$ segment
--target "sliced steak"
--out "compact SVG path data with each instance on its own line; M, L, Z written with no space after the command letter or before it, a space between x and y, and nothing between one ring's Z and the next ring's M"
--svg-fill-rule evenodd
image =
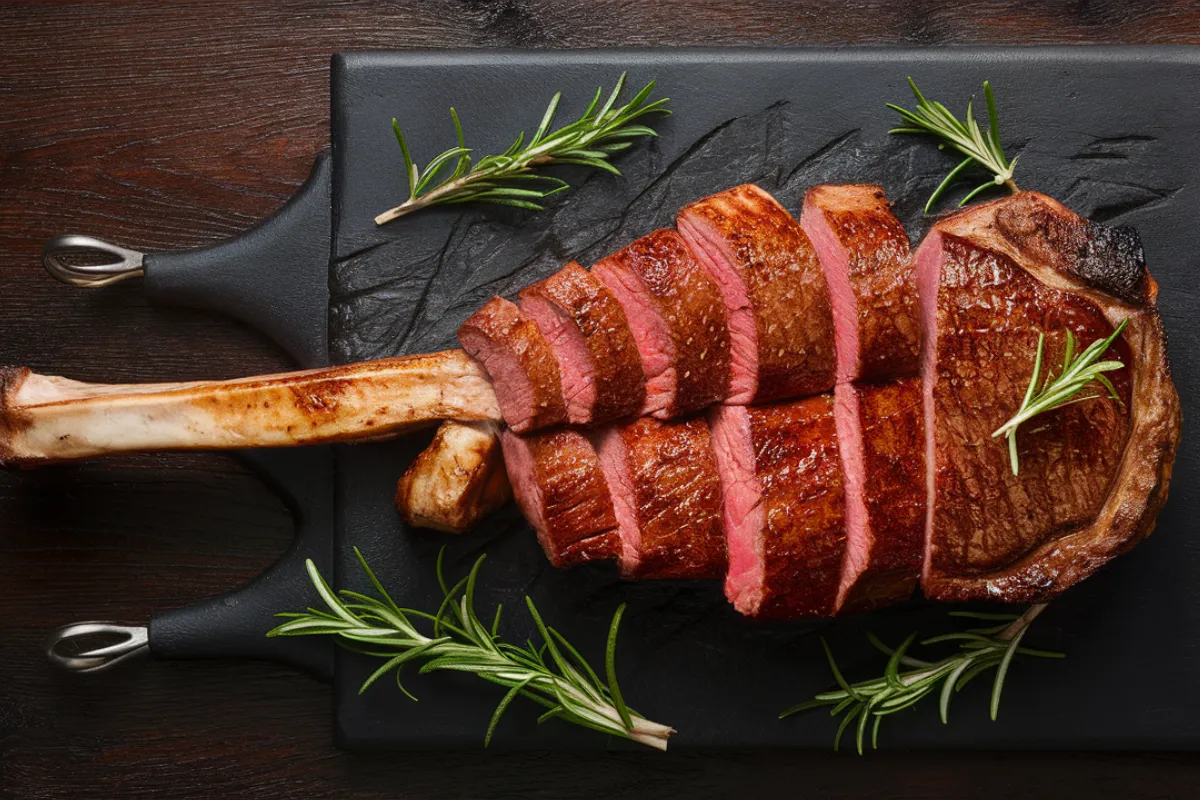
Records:
M767 193L754 185L743 185L691 204L682 210L677 219L678 230L718 285L726 305L732 345L732 370L727 402L734 405L815 394L833 388L835 381L835 344L829 291L813 246L797 221Z
M708 426L702 417L668 423L647 416L629 424L608 428L597 436L599 454L610 489L621 540L620 568L625 577L647 579L715 579L725 574L726 556L722 520L721 484L714 458Z
M929 597L946 600L995 599L1014 602L1044 601L1083 579L1147 535L1165 498L1180 431L1180 409L1166 357L1164 335L1156 305L1157 288L1146 272L1136 232L1127 228L1109 228L1088 222L1048 197L1027 192L976 207L937 223L916 254L926 346L923 368L927 437L929 503L923 589ZM1081 348L1110 333L1123 319L1129 324L1111 356L1121 357L1127 368L1109 374L1121 400L1092 399L1043 413L1020 427L1017 437L1021 473L1012 476L1004 440L990 435L1020 407L1031 375L1039 331L1046 334L1045 364L1056 375L1062 362L1066 331L1073 331Z
M722 294L705 269L698 264L679 234L664 228L641 238L593 266L592 273L610 290L623 307L639 349L646 378L646 397L642 413L664 418L682 416L725 399L729 386L730 362L730 335Z
M863 611L909 598L915 588L922 569L926 507L925 439L921 380L915 376L886 383L840 384L835 391L835 419L845 478L847 550L843 561L837 606L840 611Z
M914 375L919 369L920 337L919 306L907 235L901 223L895 218L882 188L871 185L815 186L807 192L800 222L816 250L830 290L837 347L837 378L839 382L896 375Z
M518 504L535 532L549 560L555 567L567 567L593 560L615 558L621 553L621 544L607 482L593 446L583 434L573 430L562 430L519 436L507 430L500 435L506 467Z
M819 395L805 400L760 407L722 406L712 412L712 436L724 497L724 518L729 560L724 592L737 610L746 616L778 619L831 615L836 610L843 557L846 550L844 489L832 395Z
M570 422L574 424L598 424L633 415L643 408L645 397L645 380L638 348L621 305L601 282L575 262L571 262L556 274L521 291L521 310L536 321L557 357Z
M566 422L568 416L557 359L536 323L509 301L495 296L459 328L458 337L465 351L480 362L492 382L503 417L508 426L518 433Z

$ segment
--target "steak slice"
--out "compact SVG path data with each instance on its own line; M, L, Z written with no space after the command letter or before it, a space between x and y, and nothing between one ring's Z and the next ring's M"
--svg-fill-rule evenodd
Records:
M522 311L536 321L557 358L570 422L574 424L598 424L633 415L643 408L646 392L641 357L622 307L603 284L577 263L571 262L554 275L520 292Z
M502 447L507 471L519 506L536 533L546 555L555 567L568 567L593 560L615 558L621 553L621 544L607 482L593 446L584 435L575 430L564 429L521 437L507 430L501 434Z
M923 368L926 421L929 508L923 588L928 597L945 600L995 599L1013 602L1045 601L1085 578L1148 535L1165 498L1180 433L1180 409L1166 357L1165 338L1156 305L1157 287L1145 270L1140 243L1132 228L1109 228L1086 221L1047 196L1026 192L973 208L937 223L916 254L926 346ZM1020 407L1030 379L1039 332L1046 333L1046 365L1057 376L1068 329L1075 334L1081 348L1110 333L1124 319L1129 324L1114 349L1127 368L1109 374L1120 400L1092 399L1043 413L1021 426L1017 434L1020 474L1012 475L1004 441L990 435Z
M816 186L807 191L800 222L818 254L830 291L837 348L837 378L839 382L896 375L914 375L919 369L920 338L919 305L907 234L893 214L882 187L870 185Z
M465 351L480 362L492 382L503 417L508 426L518 433L566 422L568 416L557 359L535 322L519 310L514 303L499 297L495 297L466 320L458 331L458 338Z
M636 339L646 377L646 401L641 413L666 418L685 415L725 399L729 386L730 362L730 333L721 292L708 273L694 258L681 237L674 230L662 229L645 236L593 266L592 272L621 303Z
M726 306L732 349L730 387L726 402L737 405L815 394L833 388L835 381L834 331L829 291L815 251L800 225L767 193L754 185L742 185L689 205L677 217L678 230L719 287Z
M835 418L845 479L847 548L842 568L837 606L840 611L863 611L906 599L912 594L922 569L926 507L925 439L921 380L915 376L884 383L839 384L835 391Z
M708 425L702 417L667 423L645 416L627 425L612 427L598 435L598 451L611 492L621 540L620 570L625 577L643 579L715 579L725 574L726 552L722 521L721 482L717 472Z
M724 496L724 519L729 561L725 584L725 595L744 616L779 619L831 615L836 611L843 556L846 550L844 490L832 395L819 395L800 401L759 407L721 406L712 411L712 438Z

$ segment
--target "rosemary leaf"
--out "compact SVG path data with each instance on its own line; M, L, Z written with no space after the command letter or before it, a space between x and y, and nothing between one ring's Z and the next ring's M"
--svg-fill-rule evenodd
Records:
M639 122L650 116L669 114L666 98L649 101L655 84L651 81L626 104L616 106L627 76L623 73L603 104L597 107L603 93L600 88L582 116L557 130L551 130L561 99L561 92L552 97L532 138L526 143L523 131L505 152L473 161L471 148L466 147L461 122L455 109L450 109L458 145L439 154L422 169L416 165L398 122L393 118L392 127L402 152L409 195L404 202L376 216L375 223L380 225L433 205L481 202L540 211L541 201L568 187L561 179L536 173L537 168L557 164L577 165L601 170L620 176L620 171L609 160L612 155L628 148L632 139L657 135L653 129ZM442 172L453 160L456 168L442 180ZM513 187L516 182L525 182L526 188Z
M1014 476L1019 474L1016 437L1020 425L1038 415L1072 403L1107 397L1120 401L1115 388L1103 373L1123 368L1124 364L1118 360L1099 361L1100 357L1107 352L1129 324L1127 318L1105 339L1098 339L1076 356L1074 335L1068 330L1062 371L1053 380L1048 373L1041 389L1037 389L1042 367L1046 335L1040 331L1031 378L1021 405L1013 416L992 433L992 437L1006 436L1011 468ZM1096 383L1103 389L1103 393L1080 396L1081 391Z
M617 680L615 668L615 653L617 636L621 620L625 610L626 606L623 602L615 613L611 623L607 641L605 661L609 692L618 711L624 725L628 728L632 727L630 712L625 703L621 694ZM590 673L594 681L598 685L599 681L594 674Z
M990 716L993 721L997 720L1002 689L1011 663L1019 647L1019 643L1028 629L1023 629L1012 638L999 663L994 681L990 707Z
M990 172L990 179L976 187L959 202L961 208L986 189L1004 186L1016 193L1017 187L1013 177L1018 157L1008 160L1000 143L998 114L993 91L988 80L983 83L989 123L986 133L976 122L973 111L973 97L968 103L964 122L955 117L942 103L927 101L911 77L907 80L917 102L916 108L911 110L894 104L886 105L901 115L902 124L890 130L890 134L918 134L931 135L939 139L939 147L949 147L965 157L942 181L930 196L924 210L927 214L949 186L971 165L976 165Z
M500 719L504 712L515 698L521 694L530 679L526 678L511 688L502 699L498 705L490 721L485 737L484 744L485 748L489 745L495 729Z
M991 719L996 719L1003 686L1013 660L1020 655L1061 658L1063 654L1020 647L1030 624L1045 608L1045 603L1029 607L1019 618L1006 615L980 615L958 612L956 616L971 616L997 619L1003 616L1009 620L1003 629L991 636L983 636L976 631L932 637L921 641L922 646L931 643L959 642L959 651L935 662L911 659L916 665L910 664L905 653L918 639L914 632L897 648L890 648L871 635L872 643L889 656L883 676L850 684L843 676L826 642L821 639L837 688L817 694L814 698L786 709L779 715L781 719L814 708L832 706L831 717L841 717L834 741L834 749L838 750L843 733L852 725L856 725L856 742L860 755L864 749L868 724L871 723L871 747L877 747L879 726L883 717L911 708L937 690L939 697L939 714L943 723L948 723L949 706L954 694L975 676L992 669L996 669L990 706ZM912 666L907 671L899 671L901 665Z
M943 683L943 687L941 692L939 708L940 717L943 724L948 724L948 716L949 706L959 679L966 670L971 667L973 662L969 659L963 659L959 665L951 672Z
M527 608L544 642L540 648L529 642L527 648L500 641L498 632L501 610L498 606L491 626L485 626L474 611L474 597L483 557L478 558L467 576L450 587L443 572L444 553L438 553L437 577L444 596L435 614L397 606L356 548L354 553L378 597L347 590L333 592L310 559L306 564L309 577L328 609L278 615L287 620L266 635L271 636L333 636L343 647L384 660L359 689L363 693L388 672L394 672L399 689L415 700L400 682L401 671L406 664L420 662L419 672L451 671L468 673L508 689L495 710L484 737L487 747L504 712L520 696L549 709L538 722L556 717L570 723L665 750L673 729L643 718L625 704L617 682L615 667L616 637L624 606L616 610L607 640L605 682L561 633L546 625L531 599L526 598ZM432 635L425 635L409 619L431 622Z

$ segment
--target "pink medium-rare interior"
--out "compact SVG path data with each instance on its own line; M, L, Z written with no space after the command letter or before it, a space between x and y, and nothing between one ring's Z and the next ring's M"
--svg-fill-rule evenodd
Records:
M915 253L914 258L921 315L922 335L922 379L926 448L927 505L926 511L925 542L922 575L923 580L928 576L931 566L935 504L936 472L934 391L937 379L937 301L943 250L940 232L935 229L928 234Z
M819 208L806 199L799 222L817 253L829 289L832 306L836 352L836 379L838 383L851 381L858 376L859 364L858 304L849 276L849 257L846 249L834 233L825 215Z
M705 220L693 214L682 214L677 221L678 230L696 259L707 271L719 288L727 313L731 346L730 389L725 403L732 405L743 405L752 401L757 390L758 378L758 348L756 324L745 281L738 270L735 258L727 243Z
M621 306L630 327L638 349L646 379L646 401L641 413L663 417L674 404L677 383L674 344L669 327L640 277L632 270L601 261L592 268L592 273L613 295Z
M837 598L834 612L841 608L849 592L868 565L873 538L865 498L865 470L862 433L857 390L853 385L840 383L835 388L835 423L843 473L843 483L846 503L845 526L847 540Z
M641 533L635 506L636 500L632 478L629 467L627 449L618 427L609 427L591 436L597 452L604 475L610 489L614 514L618 524L618 532L621 540L620 569L623 575L633 575L640 562Z
M534 459L527 442L510 430L506 429L501 432L501 442L505 465L515 498L521 510L535 532L545 552L550 555L554 550L547 538L543 495L537 480Z
M530 427L535 413L534 386L511 348L494 340L479 330L472 328L466 328L459 331L459 341L465 351L482 364L491 382L506 425L518 432L524 432Z
M765 560L763 536L763 510L761 504L761 486L756 474L754 453L747 408L743 406L715 406L709 418L713 448L723 496L723 517L728 559L725 587L725 595L740 613L751 616L756 613L763 600L765 573Z
M569 422L573 424L585 424L590 422L596 397L595 375L590 352L585 338L578 326L563 309L541 296L523 296L520 303L521 311L534 320L555 356L559 367L563 393L567 408Z

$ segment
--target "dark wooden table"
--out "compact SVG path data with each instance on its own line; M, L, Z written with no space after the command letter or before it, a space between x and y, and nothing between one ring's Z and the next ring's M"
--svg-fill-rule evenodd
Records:
M86 232L145 250L202 246L234 236L278 208L305 177L313 155L328 141L328 55L338 50L420 47L853 44L1200 43L1200 7L1188 2L895 2L860 0L817 2L543 2L528 0L399 3L313 2L282 4L20 0L0 5L0 361L93 381L143 381L231 377L286 368L284 354L246 327L200 313L150 308L136 284L87 293L53 283L38 265L39 247L53 233ZM94 618L142 622L155 610L182 605L245 583L289 544L290 516L270 492L232 459L218 455L165 455L0 475L0 793L18 797L548 797L748 797L803 788L815 796L919 797L1032 796L1194 797L1200 784L1200 756L1162 754L878 754L862 759L824 753L347 755L332 748L329 687L273 665L228 662L146 663L107 675L84 677L55 674L39 652L44 634L63 622Z

